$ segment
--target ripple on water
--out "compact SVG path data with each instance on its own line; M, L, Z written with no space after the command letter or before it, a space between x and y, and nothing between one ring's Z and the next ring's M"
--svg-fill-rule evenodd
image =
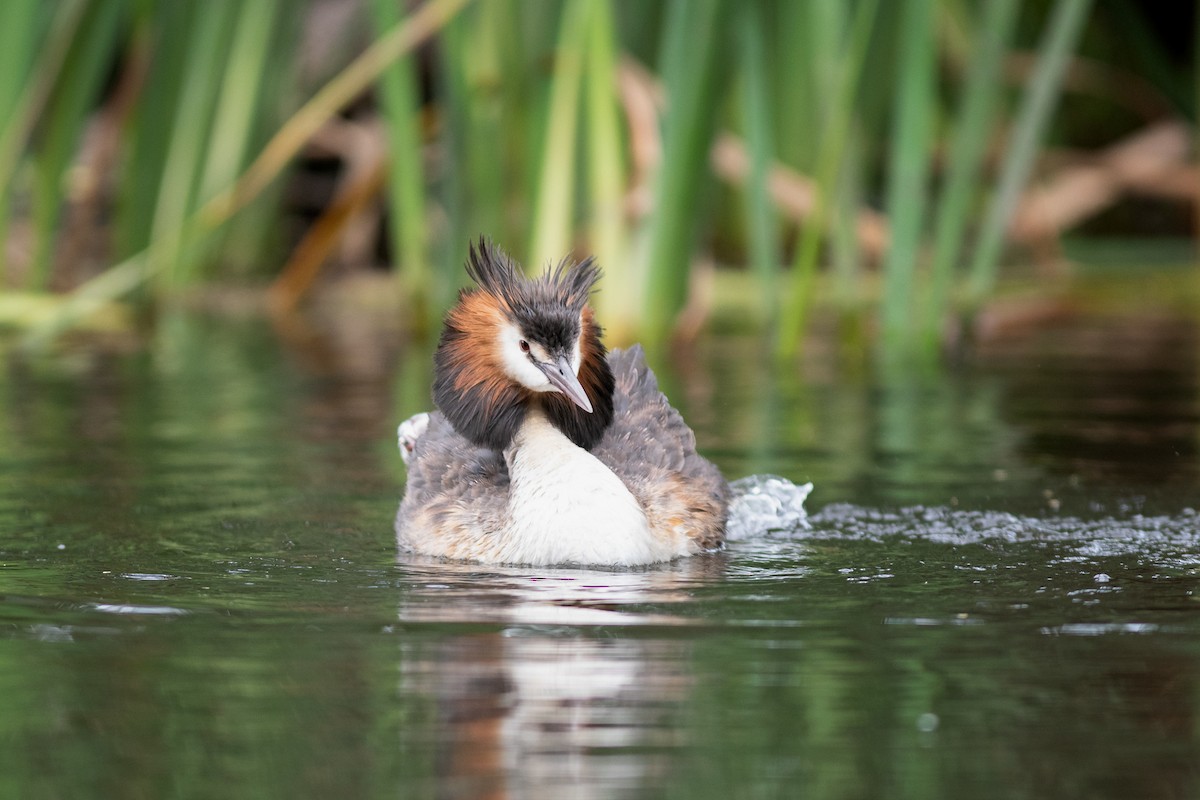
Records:
M894 537L918 538L952 545L1046 543L1057 542L1077 545L1085 556L1108 556L1143 553L1149 550L1192 552L1200 559L1200 516L1189 509L1178 515L1147 516L1138 514L1122 518L1083 519L1066 516L1034 518L1003 512L961 510L944 507L916 506L892 510L870 509L847 504L833 504L810 516L811 530L807 535L814 538L847 537L864 540L881 540Z
M92 603L89 608L100 612L121 615L137 615L170 616L185 615L190 613L184 609L168 606L159 606L128 604Z
M728 539L733 543L751 541L759 548L768 540L791 543L824 540L880 542L902 539L948 545L1033 546L1055 544L1066 546L1071 552L1058 554L1057 561L1076 557L1085 561L1122 556L1150 557L1167 566L1189 569L1200 566L1200 513L1189 507L1174 515L1130 514L1091 519L1055 515L1035 518L1002 511L967 510L943 506L912 506L886 510L836 502L809 515L804 506L813 484L797 485L773 475L747 477L732 484L735 499L731 502Z

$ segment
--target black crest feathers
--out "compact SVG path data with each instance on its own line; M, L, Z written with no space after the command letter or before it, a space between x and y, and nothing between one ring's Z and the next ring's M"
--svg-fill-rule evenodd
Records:
M578 316L586 305L590 294L601 275L599 267L591 257L577 264L565 258L539 277L531 279L524 277L518 265L503 251L482 236L477 243L470 246L466 268L468 274L480 288L499 299L516 314L542 305L562 305Z

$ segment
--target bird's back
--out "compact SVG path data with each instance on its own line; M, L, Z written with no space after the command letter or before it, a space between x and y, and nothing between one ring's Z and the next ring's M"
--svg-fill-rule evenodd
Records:
M397 514L396 529L401 543L418 551L460 558L477 558L475 538L487 538L495 533L504 517L510 477L502 453L473 444L457 432L440 411L429 414L428 426L414 443L408 466L405 494Z
M638 499L650 518L652 528L679 527L703 550L718 547L723 540L730 488L717 468L697 452L694 433L660 390L655 376L647 364L641 347L636 345L628 349L611 351L608 361L616 379L614 421L593 453L616 473Z

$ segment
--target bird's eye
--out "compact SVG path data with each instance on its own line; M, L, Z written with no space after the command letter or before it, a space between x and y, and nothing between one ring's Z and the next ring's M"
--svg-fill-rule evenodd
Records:
M522 352L528 354L530 351L530 346L528 341L522 339L519 343L519 346Z

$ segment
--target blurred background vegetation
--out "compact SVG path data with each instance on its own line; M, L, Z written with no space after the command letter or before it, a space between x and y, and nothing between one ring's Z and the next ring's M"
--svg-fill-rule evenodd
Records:
M461 265L469 240L487 234L534 271L568 253L597 255L607 274L596 303L614 341L694 335L717 310L766 332L781 355L801 348L818 308L850 336L929 353L967 338L996 307L997 286L1021 285L1020 315L1053 298L1085 251L1140 265L1156 259L1193 264L1200 193L1195 119L1200 91L1195 57L1200 30L1194 5L1095 0L425 0L5 0L0 18L0 325L41 343L67 330L147 329L187 297L232 287L248 291L279 320L304 313L333 287L358 280L410 334L428 334L464 277Z

